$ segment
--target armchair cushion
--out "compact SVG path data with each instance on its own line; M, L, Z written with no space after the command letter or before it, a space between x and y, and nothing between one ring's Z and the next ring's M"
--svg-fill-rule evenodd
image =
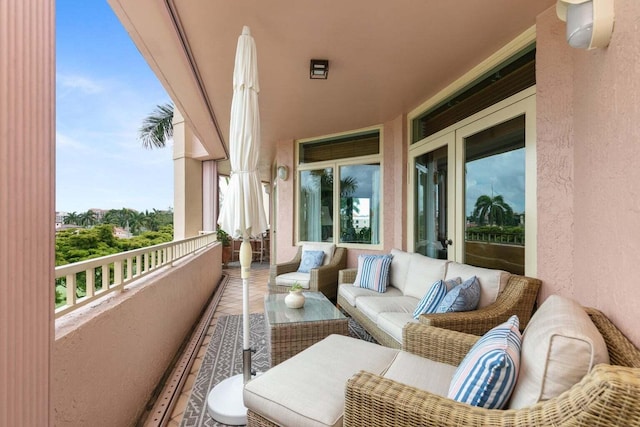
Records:
M533 316L523 334L520 375L509 406L510 409L519 409L556 397L576 384L598 363L609 363L608 349L602 336L583 308L576 301L553 294L544 302Z
M291 273L286 273L278 275L275 280L277 286L289 287L293 286L296 282L305 289L310 289L310 273L293 272Z
M490 409L501 409L508 401L514 388L517 379L520 362L521 336L519 329L518 317L514 315L510 317L508 321L490 330L474 345L458 367L454 375L448 392L447 397L463 403Z
M359 287L374 290L381 293L385 292L389 281L389 271L392 259L391 255L359 255L358 260L358 270L354 285Z
M315 242L303 242L302 247L302 252L309 251L323 251L325 254L322 265L327 265L331 260L335 251L336 247L335 243Z
M436 310L436 313L461 312L474 310L477 308L481 293L479 281L476 276L473 276L459 285L455 286L452 290L447 293Z
M297 271L301 273L309 273L312 268L316 268L322 265L323 261L325 257L325 252L321 250L307 250L302 252L302 256L300 264Z

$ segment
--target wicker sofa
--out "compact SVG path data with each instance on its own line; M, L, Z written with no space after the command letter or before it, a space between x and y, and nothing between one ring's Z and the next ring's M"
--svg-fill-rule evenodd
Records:
M288 262L272 265L270 269L269 291L279 293L288 292L290 288L294 283L298 283L307 290L321 292L330 300L335 301L337 293L338 277L339 271L346 268L347 256L347 249L342 247L337 247L333 244L310 242L304 242L299 246L295 257ZM312 268L309 273L300 273L297 271L301 262L304 249L323 250L326 254L324 264L316 268Z
M414 362L410 362L405 373L393 366L416 358L443 367L458 364L480 337L417 323L408 324L404 331L404 352L360 341L358 352L335 347L335 370L325 370L332 362L314 358L322 345L330 345L333 339L349 348L349 338L333 335L253 380L245 386L245 404L248 408L248 426L294 425L299 426L461 426L640 426L640 351L600 312L594 309L585 309L602 339L602 349L610 361L589 369L585 375L556 396L518 409L484 409L453 401L439 394L409 385L417 375L429 379L439 376L438 369L425 372L409 370ZM254 394L262 389L281 393L282 381L296 383L285 390L290 396L278 396L264 404L256 400ZM364 367L349 375L344 373L359 365ZM283 411L290 411L289 418L281 416ZM325 378L340 376L332 383ZM400 373L406 381L394 379ZM323 415L332 411L332 418ZM390 360L390 366L380 367ZM296 367L305 366L297 373Z
M409 322L420 322L424 324L477 335L481 335L498 324L504 322L513 314L519 315L521 329L525 328L532 314L541 283L538 279L511 274L503 271L480 268L444 260L435 260L419 254L394 249L390 252L393 257L390 269L390 285L385 292L381 294L374 291L353 286L357 273L357 267L339 271L337 304L356 320L381 344L395 348L402 348L402 327ZM418 320L413 319L412 314L420 299L434 281L461 275L477 275L480 281L481 288L489 288L481 299L480 307L473 311L421 315Z

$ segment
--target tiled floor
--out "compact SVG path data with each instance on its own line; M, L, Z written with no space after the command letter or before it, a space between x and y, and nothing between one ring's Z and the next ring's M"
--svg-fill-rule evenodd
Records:
M240 276L239 263L230 263L223 273L228 275L229 279L219 304L214 313L213 319L208 329L202 345L176 405L173 410L169 424L170 427L179 427L191 390L201 364L205 351L215 327L218 318L225 315L242 314L242 280ZM259 313L264 311L263 303L264 295L267 291L267 285L269 273L269 266L267 262L261 264L253 262L251 266L249 301L250 313Z

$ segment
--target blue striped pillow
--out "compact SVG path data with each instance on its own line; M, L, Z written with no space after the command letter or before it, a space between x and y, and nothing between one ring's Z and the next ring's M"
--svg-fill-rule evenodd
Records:
M514 314L504 323L495 327L478 340L465 357L457 369L452 379L448 393L448 397L457 401L475 406L491 409L501 409L506 405L516 384L520 363L521 337L518 317Z
M437 313L458 312L468 311L476 309L480 299L480 284L476 276L472 276L461 284L453 288L442 300L435 312Z
M434 313L444 298L448 291L461 283L461 278L458 277L447 281L439 280L434 283L423 297L416 308L413 313L413 318L418 319L421 314L427 314Z
M374 290L380 293L385 292L389 281L389 273L392 257L391 255L359 255L358 260L358 269L355 280L353 285L359 287Z

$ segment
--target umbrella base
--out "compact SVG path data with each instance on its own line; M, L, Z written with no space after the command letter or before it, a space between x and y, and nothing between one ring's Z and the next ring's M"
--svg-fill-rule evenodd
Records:
M220 423L231 425L247 425L247 409L243 403L243 396L244 378L243 374L239 374L224 380L215 386L209 393L207 399L207 410L210 416Z

